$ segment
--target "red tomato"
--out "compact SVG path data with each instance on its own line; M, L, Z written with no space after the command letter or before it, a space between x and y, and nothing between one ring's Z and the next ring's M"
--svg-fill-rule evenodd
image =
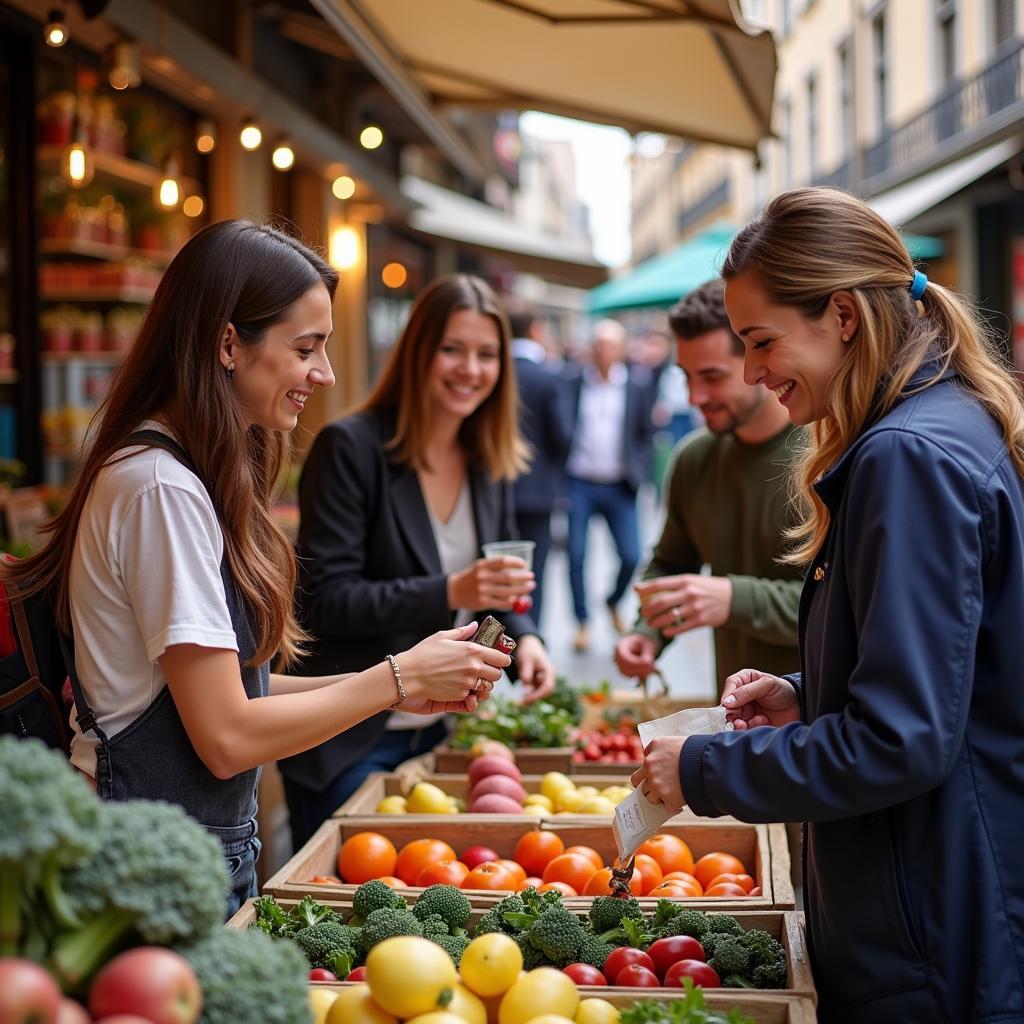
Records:
M638 964L633 964L625 967L617 974L614 984L620 987L636 987L651 988L660 987L660 983L655 973L649 969Z
M683 979L687 977L691 978L697 987L716 988L721 987L721 981L716 971L705 963L694 959L680 960L669 968L664 979L664 986L669 987L684 987Z
M312 968L309 972L308 980L315 982L337 982L338 979L334 973L324 968Z
M573 963L562 969L577 985L607 985L608 983L601 971L589 964Z
M500 859L500 854L490 848L481 845L477 845L469 848L464 851L459 859L471 870L483 863L496 861Z
M635 964L645 967L653 973L654 967L653 961L647 953L632 947L618 947L612 951L605 963L603 972L609 983L615 984L617 976L625 967Z
M365 966L360 966L353 969L348 975L345 980L354 982L361 981L365 981L365 976L366 970Z
M646 951L653 961L655 971L659 978L664 978L669 968L676 963L682 960L690 960L705 961L705 956L703 948L697 939L688 936L672 936L657 940Z

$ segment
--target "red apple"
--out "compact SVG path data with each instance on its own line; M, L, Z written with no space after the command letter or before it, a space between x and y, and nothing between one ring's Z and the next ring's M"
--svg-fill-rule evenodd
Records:
M186 959L170 950L158 947L137 947L117 956L102 968L92 983L89 994L89 1008L94 1017L101 1018L117 1014L141 1016L155 1024L195 1024L202 1008L202 992L194 971Z
M0 962L0 1020L5 1024L55 1024L62 996L58 985L48 972L34 962L18 958L2 958Z
M472 870L482 863L491 862L501 859L499 854L492 849L481 845L477 845L466 849L459 858L460 861Z
M487 739L477 739L470 748L470 756L471 760L490 755L500 757L515 765L515 755L511 748L499 741Z

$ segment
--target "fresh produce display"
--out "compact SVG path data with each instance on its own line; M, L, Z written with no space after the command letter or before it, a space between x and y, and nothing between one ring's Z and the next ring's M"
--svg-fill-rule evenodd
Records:
M256 934L223 936L229 881L220 843L176 806L151 801L102 802L62 755L37 741L0 737L0 806L4 809L0 834L0 1021L16 1024L80 1024L94 1020L140 1024L226 1024L244 1019L304 1024L310 1020L304 959L298 952Z
M367 831L355 833L342 843L337 860L340 877L316 876L312 883L344 882L357 885L375 879L387 885L422 887L443 883L464 890L521 891L532 885L542 891L551 888L566 896L597 896L609 894L612 869L595 849L587 846L570 846L554 831L532 830L520 836L512 858L501 858L497 852L477 844L459 853L444 840L426 837L408 842L399 851L385 835ZM711 852L695 861L685 841L666 832L652 837L639 848L630 885L633 895L677 898L758 896L761 890L740 860L727 852ZM563 799L579 799L579 790L563 775L549 772L544 781L548 799L557 807Z
M498 740L511 747L564 747L571 745L570 732L580 722L582 711L581 699L577 689L560 676L553 693L543 700L527 705L521 705L509 699L499 698L491 702L492 706L473 716L459 716L458 724L448 742L455 749L470 749L476 741L488 739Z
M575 745L577 749L573 752L572 759L574 763L593 762L616 764L636 763L643 760L643 745L636 730L636 723L632 716L625 716L616 724L605 723L603 727L591 729L580 729L575 735Z
M687 984L684 996L678 1000L664 1002L647 999L638 1001L620 1011L619 1024L753 1024L752 1020L736 1008L724 1013L708 1006L702 990Z
M288 912L268 896L255 901L256 927L272 937L292 940L305 954L314 980L344 980L361 965L372 971L371 952L395 937L424 938L442 949L465 977L489 964L493 935L511 940L519 950L520 964L528 970L545 966L562 970L578 984L599 984L598 973L608 985L644 987L683 987L686 977L702 987L785 988L787 972L784 947L765 930L744 930L735 916L691 910L664 898L648 916L635 898L596 897L586 917L566 909L557 890L540 891L532 886L497 903L470 928L472 909L464 894L452 886L433 885L412 905L381 882L368 882L355 891L351 914L344 916L307 896ZM481 996L498 994L475 989Z

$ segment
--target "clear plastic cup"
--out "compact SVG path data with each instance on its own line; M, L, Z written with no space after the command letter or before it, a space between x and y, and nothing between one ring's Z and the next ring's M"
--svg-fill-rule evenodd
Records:
M490 558L506 556L521 558L526 564L527 569L532 570L535 542L523 540L512 540L484 543L482 547L484 558Z

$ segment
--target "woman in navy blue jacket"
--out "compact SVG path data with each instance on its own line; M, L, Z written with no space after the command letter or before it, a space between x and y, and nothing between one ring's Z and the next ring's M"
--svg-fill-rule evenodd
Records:
M727 680L724 700L738 731L711 736L655 740L634 780L654 799L708 816L730 814L747 821L804 820L808 939L824 1022L1024 1022L1024 687L1020 668L1024 619L1024 412L1020 388L963 302L916 271L898 233L860 201L834 190L803 189L781 195L735 237L723 269L729 318L746 345L745 378L773 390L797 424L810 425L808 445L794 476L804 515L791 558L808 567L800 611L801 671L780 679L749 668Z

